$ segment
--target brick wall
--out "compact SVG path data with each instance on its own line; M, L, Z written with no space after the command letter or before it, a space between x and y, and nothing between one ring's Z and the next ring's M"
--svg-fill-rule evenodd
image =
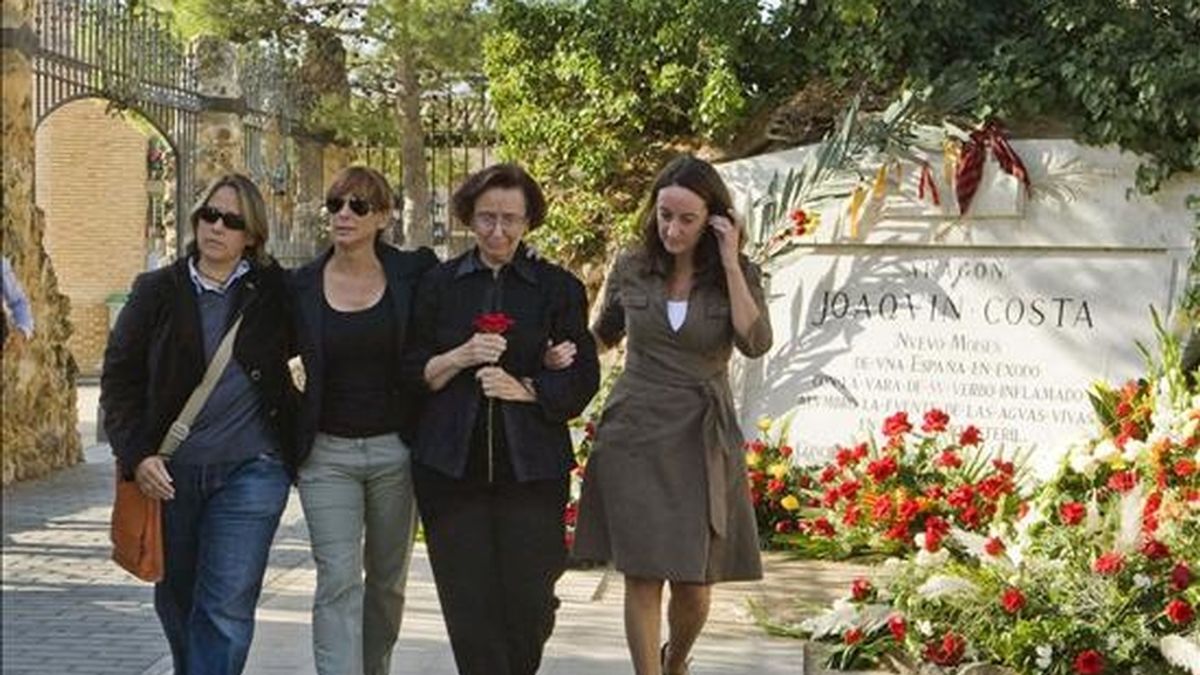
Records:
M83 376L99 374L108 328L108 311L105 301L110 294L127 292L135 276L146 268L146 136L128 122L105 112L105 102L95 100L75 101L54 112L36 131L36 202L46 213L45 245L57 272L60 290L70 298L73 334L68 343Z

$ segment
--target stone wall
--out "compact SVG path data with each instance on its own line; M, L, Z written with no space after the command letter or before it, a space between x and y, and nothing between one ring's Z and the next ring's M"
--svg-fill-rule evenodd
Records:
M2 11L5 40L0 56L3 77L0 104L0 133L5 141L0 168L0 188L4 196L0 217L3 253L8 256L33 308L36 326L34 338L17 353L5 352L2 363L2 419L0 425L0 482L7 484L14 480L34 477L81 461L82 454L76 429L75 364L66 343L70 335L69 302L58 290L55 272L43 245L44 223L35 209L33 198L34 160L34 135L32 111L32 72L27 50L15 36L29 35L33 8L28 0L3 0Z
M72 333L69 346L83 376L99 375L109 324L109 312L106 300L111 294L128 292L134 277L146 268L146 225L147 215L146 166L147 136L119 116L107 113L103 101L92 99L74 102L57 110L38 127L36 134L36 203L46 214L45 246L57 269L60 290L70 298Z

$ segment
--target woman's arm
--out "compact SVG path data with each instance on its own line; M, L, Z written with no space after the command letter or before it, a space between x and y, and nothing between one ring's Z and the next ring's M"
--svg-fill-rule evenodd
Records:
M565 271L560 271L562 282L558 284L560 297L551 320L551 338L557 341L569 340L575 344L576 354L570 365L562 369L554 370L543 368L532 378L532 390L536 397L536 401L547 418L555 421L564 422L582 413L599 387L599 368L596 345L587 326L587 296L582 283Z
M625 335L625 314L621 299L622 291L621 277L625 266L622 258L618 258L609 271L601 296L598 313L590 328L588 335L592 338L597 352L601 353L618 344Z
M147 276L141 276L135 282L127 302L120 313L107 342L101 378L101 405L105 412L105 430L125 478L132 479L134 471L143 458L156 449L147 446L147 440L140 437L147 405L148 373L148 352L155 319L162 313L158 311L156 299L161 295L151 287Z
M495 334L476 333L465 343L430 358L424 367L424 380L431 391L438 391L460 372L474 366L497 362L505 350L507 342L503 336Z

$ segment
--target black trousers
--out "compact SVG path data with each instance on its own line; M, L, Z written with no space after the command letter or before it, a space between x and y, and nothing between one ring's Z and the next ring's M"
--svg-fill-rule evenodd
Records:
M503 481L490 484L476 480L458 480L414 463L414 485L439 598L460 675L534 675L540 665L544 644L552 633L558 601L553 590L565 567L566 553L563 514L568 492L568 478L529 482Z

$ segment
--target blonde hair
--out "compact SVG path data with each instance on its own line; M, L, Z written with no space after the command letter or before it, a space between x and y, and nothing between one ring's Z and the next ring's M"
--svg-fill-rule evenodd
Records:
M229 173L221 176L212 182L192 208L189 218L192 228L193 240L189 247L189 253L196 253L195 238L199 220L199 212L208 202L217 191L224 187L230 187L236 193L242 217L246 223L245 232L250 241L242 256L261 265L268 264L271 259L266 250L266 244L269 239L270 231L265 201L256 185L245 175L238 173Z

